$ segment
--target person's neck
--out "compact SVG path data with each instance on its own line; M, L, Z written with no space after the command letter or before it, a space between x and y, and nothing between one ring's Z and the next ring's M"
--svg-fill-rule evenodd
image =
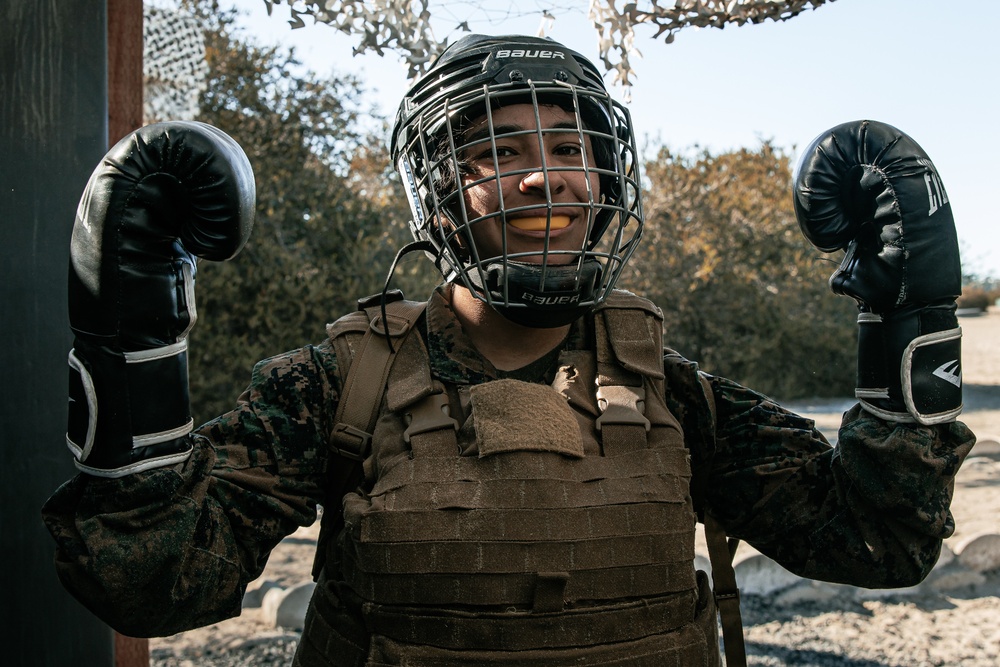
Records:
M453 283L451 290L451 306L464 331L478 351L499 370L507 371L522 368L551 351L566 338L571 325L552 328L536 328L520 325L505 318L487 304L473 296L467 288Z

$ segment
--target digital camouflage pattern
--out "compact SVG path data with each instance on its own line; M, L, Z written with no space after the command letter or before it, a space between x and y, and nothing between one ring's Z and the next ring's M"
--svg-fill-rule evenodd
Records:
M342 381L332 345L327 341L260 362L234 410L202 426L195 434L195 454L181 467L143 472L120 480L78 476L60 488L43 508L44 519L57 544L57 569L64 584L90 609L116 629L131 636L168 635L239 614L243 591L262 571L269 551L286 535L315 521L317 504L338 502L346 490L325 488L328 446ZM669 352L667 359L666 402L685 430L694 472L692 486L700 505L719 519L728 534L743 539L801 576L871 587L912 586L929 572L954 525L949 509L954 476L975 438L961 422L930 427L888 424L856 408L845 413L836 448L832 448L809 420L787 412L766 397L721 378L707 377L718 421L713 425L698 376L681 370L690 363ZM516 373L500 373L473 349L447 304L447 290L440 290L430 299L424 329L435 378L458 384L477 384L502 377L551 382L555 354ZM578 349L592 344L582 326L575 325L563 348Z

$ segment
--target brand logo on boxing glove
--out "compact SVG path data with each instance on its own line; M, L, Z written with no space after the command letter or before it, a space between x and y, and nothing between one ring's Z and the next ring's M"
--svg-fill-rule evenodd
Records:
M943 205L950 203L939 176L934 169L932 164L929 160L919 159L918 162L927 168L928 172L924 174L924 179L927 189L929 201L929 209L928 216L932 215Z
M943 364L933 371L933 375L946 381L961 389L961 377L960 362L956 359Z

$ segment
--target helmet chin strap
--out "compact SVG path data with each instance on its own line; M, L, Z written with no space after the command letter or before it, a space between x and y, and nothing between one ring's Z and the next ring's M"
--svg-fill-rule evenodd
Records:
M535 328L555 328L572 323L595 307L596 292L602 278L602 265L595 259L585 259L579 267L576 263L564 266L546 266L544 270L541 265L508 260L487 263L480 272L471 267L464 272L481 298L488 299L494 309L505 318L519 325Z

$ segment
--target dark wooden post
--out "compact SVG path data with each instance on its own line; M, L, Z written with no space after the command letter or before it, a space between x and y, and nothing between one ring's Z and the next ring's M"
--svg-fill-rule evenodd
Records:
M107 17L105 0L63 0L56 2L5 0L0 5L0 291L0 367L4 376L0 388L0 569L4 597L0 607L0 642L3 665L19 667L107 666L113 665L113 636L110 629L75 601L58 582L53 564L54 545L41 520L40 508L47 497L76 472L65 443L68 370L66 358L72 343L66 305L68 247L77 204L89 176L107 149Z
M142 0L107 0L108 8L108 138L109 148L125 135L142 126L143 114L143 9Z
M142 125L143 107L143 9L142 0L107 0L108 19L107 24L108 46L107 51L108 85L108 147ZM149 643L147 639L133 638L115 633L114 647L115 653L115 667L149 667Z

